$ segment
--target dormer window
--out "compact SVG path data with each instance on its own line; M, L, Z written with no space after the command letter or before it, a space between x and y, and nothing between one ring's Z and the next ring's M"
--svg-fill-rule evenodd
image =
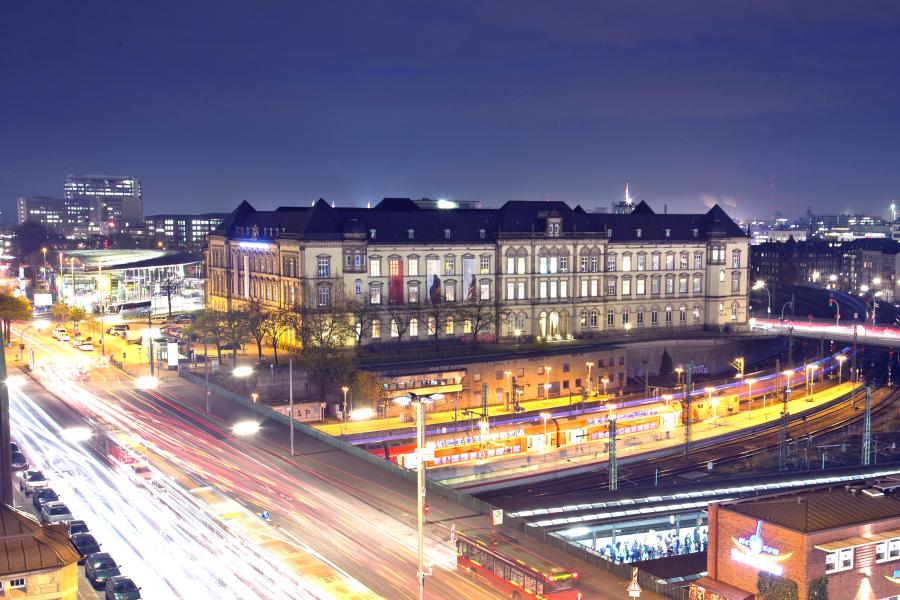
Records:
M408 239L412 240L413 238L414 240L414 229L408 229Z
M451 237L451 230L449 229L445 229L444 231L444 235L445 239L449 240Z
M479 238L481 239L485 239L486 235L486 233L485 229L480 229L479 232Z
M664 235L666 238L670 238L671 236L671 230L670 228L666 228L665 230L664 228Z
M561 219L555 211L547 218L546 229L546 235L549 237L559 237L561 230Z
M642 230L641 228L637 228L636 230L635 228L635 234L636 238L641 238L642 236Z
M695 228L693 229L692 230L692 237L694 238L698 238L699 236L699 229Z
M370 229L370 239L375 239L376 237L376 229L372 228L374 229Z
M608 238L612 238L613 234L613 230L610 228L608 228L606 232Z

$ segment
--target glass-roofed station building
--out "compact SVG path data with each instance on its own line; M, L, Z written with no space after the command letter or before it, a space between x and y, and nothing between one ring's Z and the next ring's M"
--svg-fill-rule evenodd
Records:
M61 252L50 265L53 270L52 290L56 299L72 306L79 306L90 312L96 312L103 306L106 313L119 313L125 317L167 313L170 308L174 313L202 309L204 301L201 257L185 252L172 252L139 249L135 250L77 250Z

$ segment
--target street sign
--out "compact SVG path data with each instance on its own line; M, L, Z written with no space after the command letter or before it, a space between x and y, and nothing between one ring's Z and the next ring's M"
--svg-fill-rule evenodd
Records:
M269 511L263 511L260 515L260 517L264 520L269 520L270 516L270 515Z
M492 525L502 525L503 521L503 509L494 509L492 512Z
M435 453L434 447L423 447L417 449L418 456L419 460L428 461L434 461Z
M638 571L638 567L632 567L632 578L631 582L627 588L627 591L630 598L639 598L642 591L641 587L637 581Z

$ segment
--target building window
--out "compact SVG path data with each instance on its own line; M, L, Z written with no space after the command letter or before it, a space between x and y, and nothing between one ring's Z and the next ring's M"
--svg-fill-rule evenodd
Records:
M665 265L665 269L668 270L674 270L674 253L670 253L666 255Z
M517 274L523 275L526 274L526 256L518 256L517 259Z
M597 328L598 326L598 320L599 314L597 310L591 310L590 315L590 327L593 328Z
M557 298L557 281L549 281L550 287L549 286L550 291L550 298L553 299Z
M392 258L388 260L389 264L389 276L393 277L402 276L400 260L396 258Z
M651 270L657 271L660 270L660 256L657 252L651 255Z
M568 272L568 256L560 256L559 259L559 272L564 273Z
M671 276L666 276L665 281L665 293L668 295L674 294L674 278Z
M720 270L719 277L719 281L720 283L724 283L725 281L725 272L724 270Z
M539 274L548 274L548 258L545 256L539 256Z
M606 264L606 271L611 272L616 272L616 258L615 254L608 254Z
M390 324L390 337L395 338L399 337L399 327L397 322L395 319L391 319Z
M695 275L693 279L693 293L697 294L702 293L702 283L701 276Z
M598 295L598 288L599 284L598 280L594 279L590 282L591 287L590 296L593 297L597 297Z
M587 310L582 310L580 313L580 327L584 328L587 326L588 314Z
M414 229L408 229L408 239L412 240L413 238L414 240Z
M628 309L624 307L622 314L622 321L623 325L628 325L630 321L630 313Z
M613 327L615 322L615 314L613 309L608 309L607 314L607 326L609 327Z
M636 295L645 295L646 291L646 279L642 276L636 280Z
M561 280L560 283L560 298L567 298L568 294L567 285L567 280Z
M419 276L418 263L418 257L408 257L407 261L408 276Z
M651 279L651 295L660 295L660 280L659 276L653 276Z
M606 278L606 296L616 296L616 282L615 278Z
M733 302L731 306L731 320L737 320L738 316L738 310L739 306L737 302Z
M359 254L355 254L354 257L354 268L358 269L362 267L362 256Z
M453 335L454 333L455 326L453 317L447 317L445 324L445 331L446 335Z
M490 300L490 283L480 283L480 300Z
M362 281L358 279L354 281L354 291L357 296L361 295L362 293Z
M414 304L419 302L419 287L416 283L408 286L408 301Z
M639 253L637 256L637 270L642 271L646 270L646 255L643 253Z
M667 325L671 325L672 323L672 307L668 305L665 309L665 321Z
M697 252L694 256L694 269L701 269L702 267L702 254L698 253Z
M658 309L657 307L653 307L651 311L651 324L655 326L656 325L658 324Z
M379 319L373 319L371 327L371 335L372 339L380 339L381 335L381 325Z
M479 238L481 239L485 239L486 237L486 230L484 229L479 229Z
M558 256L549 256L549 265L550 273L554 274L558 272Z
M644 311L643 307L639 307L636 314L636 320L637 324L639 327L644 325Z
M330 289L327 285L323 285L318 287L318 306L322 307L326 307L330 305Z
M444 238L448 240L451 238L451 230L449 229L444 229Z
M381 305L381 285L374 284L370 286L370 304L377 305Z
M463 333L466 334L471 334L472 332L471 324L471 320L469 319L464 319L463 324Z
M490 257L480 257L480 274L490 274Z
M449 302L455 302L456 298L455 299L455 294L456 288L455 283L448 282L445 288L445 300Z
M10 589L22 589L27 587L27 580L24 578L16 578L10 580L9 585Z
M513 300L515 297L515 281L507 281L506 298L508 300Z
M888 547L888 559L892 560L900 558L900 538L889 540Z
M588 270L588 257L586 256L582 256L580 260L580 266L581 264L580 271L583 272L587 272Z
M688 260L689 262L688 254L684 253L680 255L680 269L683 270L687 270L688 268Z
M524 281L517 282L518 295L518 299L526 299L526 282Z
M451 256L445 257L444 262L444 275L455 275L455 258Z
M369 275L373 277L381 277L381 264L380 259L374 258L370 258L369 263Z
M731 279L731 293L740 293L740 272L733 272Z
M686 317L687 313L687 309L686 306L682 305L679 310L679 319L680 323L684 324L687 321Z
M515 257L508 256L506 260L506 273L511 275L515 273Z
M631 295L631 283L632 283L630 278L623 278L622 283L622 295Z
M632 262L632 258L630 254L625 254L622 258L622 271L626 272L631 271Z
M538 288L538 299L546 299L547 295L547 281L540 281Z
M417 318L414 317L409 320L409 337L418 337L419 333L419 322Z
M740 268L741 264L741 250L732 250L732 268Z
M700 320L700 306L695 304L693 308L693 318L694 322L699 322Z

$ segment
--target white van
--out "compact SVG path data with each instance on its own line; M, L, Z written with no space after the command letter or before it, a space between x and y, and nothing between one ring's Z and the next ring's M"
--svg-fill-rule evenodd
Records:
M69 342L70 338L65 328L58 327L52 331L52 335L56 340L65 342Z
M108 328L106 332L107 334L121 337L124 339L127 335L127 333L130 329L129 324L118 324Z

